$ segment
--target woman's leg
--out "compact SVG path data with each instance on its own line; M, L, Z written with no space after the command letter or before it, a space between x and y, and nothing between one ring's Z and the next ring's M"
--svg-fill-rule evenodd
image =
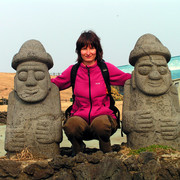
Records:
M90 126L92 132L94 136L94 137L98 138L99 142L99 146L100 148L104 153L112 151L111 146L110 137L117 129L117 125L118 127L116 120L114 119L110 116L105 115L101 115L101 116L96 117L92 122Z
M77 154L78 153L83 151L85 147L85 145L82 140L83 140L83 135L86 130L88 127L88 125L84 119L78 116L73 116L71 117L67 120L63 126L63 128L65 132L65 133L69 140L72 144L73 150L73 155Z

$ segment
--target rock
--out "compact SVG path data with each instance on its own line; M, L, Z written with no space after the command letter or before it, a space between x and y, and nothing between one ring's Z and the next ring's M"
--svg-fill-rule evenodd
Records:
M54 180L75 180L75 177L73 175L71 170L67 169L60 169L60 171L54 174L53 179Z
M98 165L98 173L96 178L99 179L103 180L104 179L114 179L129 180L131 179L131 175L128 171L122 160L118 158L113 158L106 156Z
M145 164L152 160L156 160L157 158L155 154L151 152L144 152L140 153L140 154L138 158L138 160L141 164Z
M133 155L134 156L131 156L125 160L124 159L124 164L125 164L129 172L130 171L138 171L139 169L138 162L137 158Z
M106 179L115 180L157 180L172 180L180 179L180 152L174 152L174 154L159 154L155 152L143 152L138 155L134 155L122 154L126 151L120 152L114 152L105 154L99 151L93 153L80 153L74 157L66 155L60 155L48 160L34 160L24 161L18 160L20 161L5 159L0 159L0 179L5 179L28 180L35 179L39 180L43 179L52 180L74 180L95 179L102 180ZM91 152L94 150L87 149Z
M89 155L87 156L87 160L88 162L93 164L97 164L102 160L103 156L104 155L102 151L99 151L91 155Z
M58 169L58 170L62 168L68 168L68 169L72 168L75 164L75 158L73 158L65 156L56 156L50 163L49 161L49 165L53 167L54 169Z
M18 177L21 172L21 162L14 161L8 160L0 160L0 178L10 177L14 178Z
M53 175L54 171L52 167L48 165L47 161L46 163L44 162L37 162L32 164L31 164L27 166L24 168L23 172L30 176L34 179L38 179L38 180L42 179L46 179L52 175Z
M5 124L6 124L7 120L7 112L0 112L0 123Z

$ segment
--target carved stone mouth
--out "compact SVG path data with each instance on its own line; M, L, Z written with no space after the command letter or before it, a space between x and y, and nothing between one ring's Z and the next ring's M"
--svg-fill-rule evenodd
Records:
M30 89L26 90L25 89L24 94L29 95L33 95L37 93L38 91L38 89L36 89L28 90Z
M26 89L23 94L23 97L26 97L31 96L38 93L39 90L37 89L31 89L33 90L27 89L29 90Z
M149 84L149 85L153 87L157 87L161 86L162 82L163 81L152 81L147 83Z

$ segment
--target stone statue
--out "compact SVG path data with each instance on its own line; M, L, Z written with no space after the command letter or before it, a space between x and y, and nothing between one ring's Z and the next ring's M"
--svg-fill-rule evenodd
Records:
M5 141L5 149L9 157L22 150L27 147L34 156L34 157L51 158L56 155L60 153L59 143L62 141L62 127L60 105L60 97L58 88L50 81L50 75L48 71L53 65L53 61L51 57L45 50L43 46L39 41L35 40L29 40L24 43L17 54L13 57L12 66L16 71L16 74L14 80L14 89L9 95L8 102L8 108L7 123Z
M134 70L132 73L132 78L126 82L124 89L123 113L122 122L123 131L127 136L127 142L128 146L134 149L144 147L155 144L161 145L165 145L170 146L180 151L180 117L179 108L178 95L176 87L172 83L171 74L167 64L171 57L169 50L152 34L145 34L139 38L133 49L130 54L129 61L132 66L134 66Z

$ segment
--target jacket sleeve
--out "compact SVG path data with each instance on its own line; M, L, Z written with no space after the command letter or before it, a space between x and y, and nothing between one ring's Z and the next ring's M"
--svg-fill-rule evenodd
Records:
M106 63L107 67L109 72L110 82L111 85L120 86L124 86L126 80L131 79L131 74L127 73L125 73L112 64L107 62Z
M60 89L58 90L63 90L69 88L71 85L71 70L73 65L70 66L60 75L55 78L52 78L51 81L53 83Z

